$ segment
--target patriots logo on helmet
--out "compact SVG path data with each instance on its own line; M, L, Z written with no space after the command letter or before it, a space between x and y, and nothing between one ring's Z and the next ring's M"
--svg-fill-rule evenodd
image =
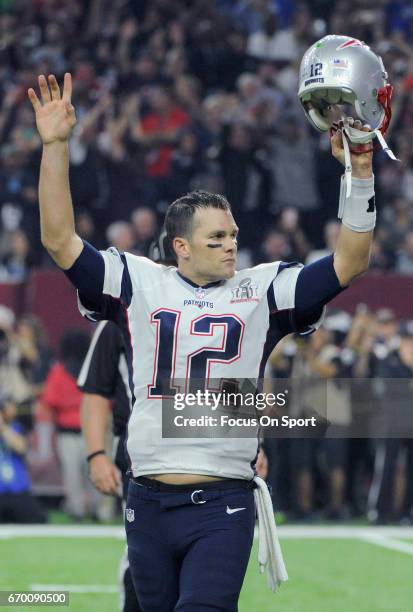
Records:
M337 47L336 50L338 50L354 46L356 46L369 47L364 42L354 38L350 40L345 42L344 42Z

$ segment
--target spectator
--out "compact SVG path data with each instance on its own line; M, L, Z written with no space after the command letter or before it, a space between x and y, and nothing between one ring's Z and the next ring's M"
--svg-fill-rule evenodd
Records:
M312 251L309 253L306 259L307 264L311 263L317 260L334 252L337 243L340 227L340 223L337 221L329 221L325 226L324 230L325 248Z
M413 275L413 231L410 231L406 234L403 245L403 249L399 253L397 260L396 267L396 271L402 274Z
M171 95L167 89L158 86L152 89L150 97L150 111L141 122L138 140L146 150L146 180L144 190L145 201L148 205L155 206L163 199L168 199L169 193L168 180L171 176L171 159L179 128L191 123L187 113L181 108L175 105Z
M98 239L96 227L92 215L86 210L81 209L76 213L75 217L75 221L76 229L77 233L82 239L99 246L101 241Z
M103 158L97 146L98 136L98 123L107 103L107 99L101 98L98 104L90 109L86 99L84 112L80 112L81 119L70 142L70 174L73 185L72 196L76 209L81 208L102 215L107 207L109 192L107 173Z
M198 80L188 75L182 74L182 70L176 77L174 88L174 92L178 102L182 105L183 108L193 120L199 121L201 118L201 105L200 94L201 88Z
M124 74L120 77L119 85L122 91L129 93L140 91L144 97L150 94L151 86L159 85L163 80L160 74L158 65L151 53L147 50L142 50L131 68ZM133 19L129 23L136 27ZM125 72L125 61L123 64L123 72Z
M60 463L65 494L65 509L74 519L83 519L89 510L94 516L97 511L98 501L88 480L86 467L84 442L81 434L80 415L81 394L76 385L76 380L89 345L89 340L87 335L76 330L68 330L62 338L60 345L60 359L52 368L47 377L41 399L42 420L51 419L55 424L57 435L57 448Z
M22 229L18 229L10 234L10 245L9 249L0 260L0 279L4 282L21 282L25 281L33 262L31 254L30 244L26 234Z
M294 389L294 400L293 407L294 415L302 417L314 414L320 414L327 418L332 435L324 439L292 439L290 450L291 469L293 470L292 480L295 484L295 510L297 518L301 520L311 520L315 509L314 478L317 453L322 452L326 457L328 468L327 476L328 486L327 519L337 520L345 518L344 509L345 479L348 444L345 438L346 428L351 422L351 407L349 390L335 379L343 378L349 375L348 365L342 360L342 346L347 334L340 333L341 338L334 339L333 332L337 332L337 319L329 322L299 347L292 371L293 378L299 381L300 389ZM320 381L328 379L326 413L322 414L325 403L326 384Z
M65 34L62 24L50 22L46 24L45 33L44 44L32 53L32 61L36 64L42 62L47 61L50 71L57 74L62 74L65 70L66 66L64 49L65 45Z
M23 427L16 419L17 409L15 404L10 397L2 395L0 399L0 523L6 522L15 523L46 523L46 514L31 493L31 482L25 460L25 456L27 452L27 440Z
M312 212L319 207L319 203L316 180L315 155L314 143L299 126L296 118L291 114L281 118L279 129L279 136L274 137L272 141L272 158L271 163L274 179L275 189L273 197L273 207L275 211L291 205L304 213ZM290 189L293 184L295 189Z
M0 203L10 202L15 204L20 210L25 223L29 226L37 211L34 206L37 201L36 176L28 163L27 155L22 155L18 150L15 144L4 144L1 150L0 181Z
M273 14L267 17L263 29L250 35L248 42L248 53L253 57L258 59L284 61L290 62L295 60L298 56L299 50L295 36L293 31L289 29L279 30L277 16Z
M237 20L240 24L247 32L252 33L259 31L263 28L265 21L268 17L268 16L277 14L278 10L277 2L273 0L262 0L258 2L251 2L248 0L238 0L234 3L230 2L221 10L226 10L230 14L231 18Z
M22 356L14 334L15 317L12 311L4 306L0 305L0 390L5 394L17 405L21 406L25 405L30 409L33 398L33 390L31 384L30 379L26 377L21 366Z
M133 252L134 244L134 240L133 229L130 223L123 221L113 222L107 229L106 232L106 236L108 245L113 246L122 251Z
M390 353L380 362L377 372L377 376L380 380L380 392L384 418L383 429L380 436L384 438L389 435L389 430L394 431L395 423L400 433L399 437L393 436L383 440L377 440L375 470L369 497L369 519L378 524L385 524L395 519L400 521L404 525L412 525L413 495L413 488L410 475L413 467L413 440L402 437L406 431L410 431L411 414L410 399L411 392L410 383L413 373L413 321L406 321L399 327L399 336L400 340L398 348ZM404 472L404 494L398 508L396 501L396 493L398 462L398 457L403 447L406 451L406 462Z
M225 195L232 204L239 228L243 246L253 247L257 241L257 232L261 229L255 227L251 218L251 212L256 215L262 204L261 196L270 180L270 174L264 152L257 149L252 130L247 123L235 122L226 126L223 131L222 146L218 156L221 168Z
M179 142L177 147L172 156L172 174L174 178L171 188L171 200L175 199L183 193L186 193L196 188L198 179L204 169L204 164L200 149L196 131L190 128L183 128L179 135Z
M267 234L256 257L257 261L261 262L282 261L293 261L291 248L285 235L274 229L271 229Z
M275 83L265 84L261 78L255 74L251 73L242 73L237 80L237 88L239 93L240 103L240 119L249 122L262 122L261 112L268 106L272 107L273 112L272 117L274 121L273 125L267 125L266 129L272 129L279 114L283 101L283 97L279 91L274 87Z
M15 338L17 344L21 355L20 365L22 369L25 373L26 379L30 380L33 386L33 392L34 396L38 396L41 392L48 372L52 364L53 354L48 344L47 336L41 321L34 315L29 314L24 316L18 320Z
M276 230L285 235L289 243L293 258L300 262L305 260L309 250L309 244L300 225L300 220L299 211L294 208L286 208L282 210L276 225Z
M382 358L387 357L388 353L393 351L398 348L399 343L398 332L398 323L394 311L388 308L381 308L376 312L375 343L373 346L373 353Z
M391 270L394 266L394 262L396 258L396 254L390 250L386 250L382 241L378 238L373 241L370 257L370 267L369 265L371 271L376 270L380 272L385 272Z
M386 207L383 212L383 220L379 227L378 234L380 240L388 251L395 251L399 248L408 232L413 230L413 212L409 203L406 199L399 197L394 200L391 205Z
M204 144L205 142L205 148L211 147L210 156L214 155L214 150L212 148L218 147L221 139L221 135L224 119L226 103L224 94L213 94L205 98L203 104L201 121L202 121Z
M131 221L133 232L134 246L134 250L141 255L147 256L149 247L157 233L157 220L154 211L146 207L137 207L131 215Z

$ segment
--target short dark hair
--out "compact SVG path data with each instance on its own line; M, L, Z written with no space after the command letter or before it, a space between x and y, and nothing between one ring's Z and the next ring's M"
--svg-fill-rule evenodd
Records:
M195 190L177 199L168 207L165 218L165 228L170 245L175 237L187 237L191 235L194 215L197 209L215 208L231 212L231 208L227 199L222 195L200 190Z

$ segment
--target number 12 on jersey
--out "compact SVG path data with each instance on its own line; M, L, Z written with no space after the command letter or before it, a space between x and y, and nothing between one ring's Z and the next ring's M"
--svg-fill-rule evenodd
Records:
M218 315L204 314L192 320L188 329L182 331L194 340L194 348L197 344L196 340L198 336L200 346L186 355L185 393L194 392L199 389L199 380L205 381L205 389L210 379L210 370L213 363L229 364L240 358L245 325L243 321L233 314L222 314ZM178 333L181 321L181 311L162 308L151 314L151 323L156 326L156 341L152 384L148 385L148 399L158 399L172 396L180 390L179 386L174 384L176 361L179 348ZM217 338L216 343L211 341L205 346L205 337L212 338L218 335L219 328L223 330L221 344Z

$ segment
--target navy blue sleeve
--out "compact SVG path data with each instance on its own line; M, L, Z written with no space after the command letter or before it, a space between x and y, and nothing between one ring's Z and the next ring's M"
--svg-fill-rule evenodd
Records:
M88 309L98 311L102 309L103 300L102 296L103 292L105 269L104 260L100 252L86 241L83 241L84 247L81 253L69 270L63 270L70 281L78 290L81 301Z
M128 308L131 302L133 289L126 255L113 247L102 253L84 240L84 247L81 253L71 268L65 271L66 276L78 290L79 304L79 309L82 315L93 321L104 320L111 320L117 322L122 311Z
M295 319L297 331L302 331L306 327L318 321L322 314L323 307L342 291L345 289L340 284L333 265L334 260L332 254L303 267L298 276L295 293Z

